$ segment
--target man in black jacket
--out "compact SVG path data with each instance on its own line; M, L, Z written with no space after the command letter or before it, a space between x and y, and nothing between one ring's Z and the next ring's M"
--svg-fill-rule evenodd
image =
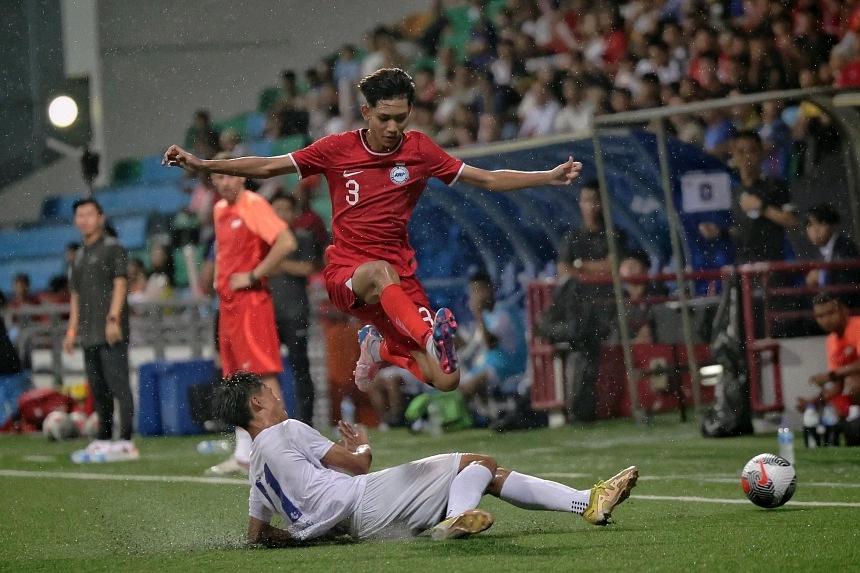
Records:
M806 233L809 240L819 251L822 261L829 262L856 259L860 256L857 246L839 230L841 219L838 211L830 204L820 204L809 209L806 221ZM807 286L814 287L850 284L860 284L860 270L856 269L830 270L821 269L810 271L806 277ZM854 306L853 301L848 301L850 306Z

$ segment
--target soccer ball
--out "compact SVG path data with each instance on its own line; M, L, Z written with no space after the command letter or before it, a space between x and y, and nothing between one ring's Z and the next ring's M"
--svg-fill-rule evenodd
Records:
M75 426L68 413L61 410L55 410L48 414L44 420L42 429L45 436L50 440L61 440L73 437L75 434Z
M766 508L775 508L781 506L791 499L796 489L796 473L794 467L784 458L771 454L764 453L754 457L743 468L740 479L742 488L748 499L758 506Z

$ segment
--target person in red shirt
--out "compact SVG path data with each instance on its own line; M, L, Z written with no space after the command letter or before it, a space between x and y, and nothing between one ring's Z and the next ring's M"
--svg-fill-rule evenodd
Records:
M265 198L245 188L245 178L215 173L211 179L221 199L214 206L213 214L215 230L215 289L220 300L218 327L219 356L224 377L228 378L237 372L244 371L259 375L276 396L281 396L277 375L283 371L273 303L267 284L267 276L274 272L282 260L296 248L296 239L285 223L278 217ZM207 473L217 475L233 473L247 473L250 458L251 438L243 429L236 428L236 450L227 460L209 469ZM216 158L226 159L229 155L220 153Z
M327 248L324 273L329 297L337 308L370 323L359 331L361 354L355 369L355 383L365 391L384 362L407 369L423 381L443 391L453 390L460 383L454 339L457 323L449 308L441 308L433 315L425 290L415 276L417 266L414 252L408 241L407 224L429 178L436 177L449 186L458 181L499 192L544 185L569 185L579 174L583 166L572 159L550 170L530 172L507 170L488 171L470 166L444 152L432 139L418 131L405 131L416 95L412 77L398 68L383 68L366 77L357 85L366 102L361 109L367 128L326 136L303 149L278 157L248 157L230 160L202 160L174 144L164 153L164 164L194 170L262 179L295 172L302 178L322 173L327 179L331 195L333 244Z
M846 306L840 299L825 293L816 296L813 302L815 317L820 327L828 334L825 345L829 371L813 375L809 382L822 388L821 397L831 403L842 418L847 418L851 404L860 403L860 316L850 316Z

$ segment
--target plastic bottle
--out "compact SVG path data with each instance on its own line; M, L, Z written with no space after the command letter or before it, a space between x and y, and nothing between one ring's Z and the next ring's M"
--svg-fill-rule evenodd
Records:
M821 444L817 431L817 427L820 421L820 417L814 404L808 404L803 416L804 438L805 446L810 449L814 449L820 446Z
M834 447L839 445L839 418L834 408L829 403L823 407L821 418L821 423L824 427L824 447Z
M341 402L341 419L345 422L349 424L354 424L355 422L356 407L351 397L346 395Z
M196 448L198 453L203 454L226 453L230 452L232 448L230 442L227 440L205 440L198 443Z
M443 432L442 415L440 410L438 404L431 400L428 406L428 429L430 434L434 436L441 436Z
M792 430L783 421L778 430L778 436L779 456L785 459L794 466L795 461L794 442L794 438Z

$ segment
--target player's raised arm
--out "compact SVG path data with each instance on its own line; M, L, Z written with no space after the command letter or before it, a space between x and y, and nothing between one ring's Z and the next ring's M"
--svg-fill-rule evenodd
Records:
M202 160L191 153L176 145L171 145L163 156L162 165L179 167L191 171L200 171L259 179L263 179L296 172L296 167L289 155L285 155L269 157L257 157L253 156L229 159Z
M550 170L545 171L487 170L465 165L458 180L469 184L489 190L502 192L537 186L554 185L569 185L578 177L582 169L582 163L574 161L572 156L568 161Z
M342 439L342 443L334 444L320 461L327 467L343 470L353 475L366 474L370 469L372 461L372 453L366 432L360 427L356 428L340 420L338 426Z

